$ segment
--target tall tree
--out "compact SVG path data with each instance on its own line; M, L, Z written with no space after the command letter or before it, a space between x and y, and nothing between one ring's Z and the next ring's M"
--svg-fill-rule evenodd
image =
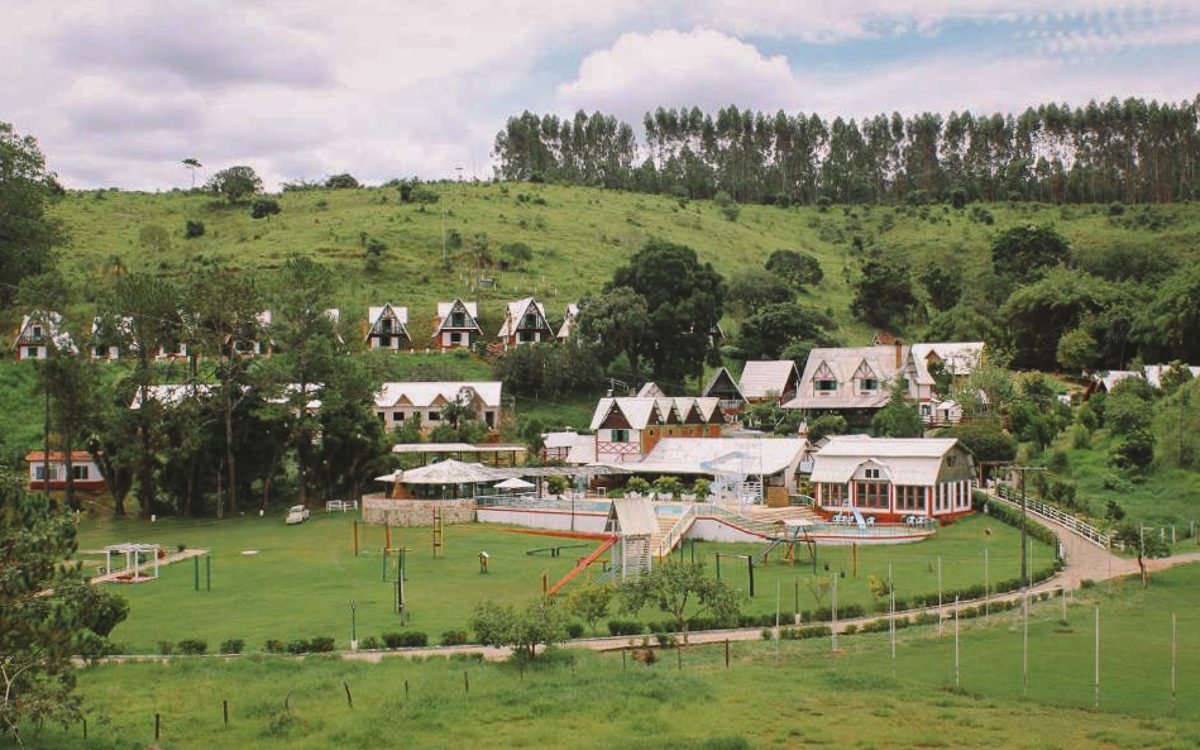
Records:
M46 169L45 160L35 138L18 135L10 124L0 121L0 307L7 307L12 301L17 286L25 277L39 274L50 268L53 261L52 250L65 239L61 224L45 214L47 206L61 191L54 174Z
M296 451L299 486L299 504L307 504L307 478L309 457L314 437L318 434L318 424L311 414L309 403L332 371L336 337L333 320L326 311L333 306L334 280L329 268L306 256L292 255L285 263L274 293L276 304L276 323L272 333L280 345L296 386L289 394L289 402L296 416L292 441Z
M680 383L688 376L698 375L703 362L713 346L712 335L723 313L725 292L722 278L709 263L700 264L694 249L660 240L651 240L632 256L628 265L618 268L605 291L627 286L646 301L647 314L645 331L637 345L639 354L651 363L654 378L669 383Z
M876 249L863 265L851 308L855 316L875 327L888 329L902 327L919 305L913 286L911 269L907 261L900 255Z
M43 498L25 494L22 478L8 472L0 475L0 569L6 573L0 577L0 669L0 733L20 741L20 725L32 721L74 722L80 715L80 698L74 694L76 668L71 659L75 654L103 654L107 634L127 614L127 607L116 595L90 585L80 564L66 563L76 555L75 525L65 513L55 512Z
M136 420L139 449L137 475L137 493L142 515L147 518L151 515L155 495L157 459L156 450L161 405L157 401L150 386L154 384L152 365L161 349L172 346L181 337L180 294L171 283L161 278L143 273L129 273L118 279L101 302L101 324L105 330L119 331L122 338L122 350L134 357L135 364L131 378L134 392L140 402ZM114 508L116 515L125 515L123 503L118 498Z
M218 500L217 511L218 518L236 513L238 480L234 413L246 393L246 373L249 363L238 350L239 342L255 341L269 333L262 330L259 317L263 309L262 296L252 278L228 268L218 268L193 276L188 289L189 308L195 316L194 334L198 349L218 361L217 371L225 437L225 470L227 474L226 498L224 502Z

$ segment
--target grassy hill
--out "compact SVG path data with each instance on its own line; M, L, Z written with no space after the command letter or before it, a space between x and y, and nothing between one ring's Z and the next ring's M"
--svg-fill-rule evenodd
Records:
M221 262L246 269L269 283L273 272L291 252L309 253L335 268L341 281L340 305L350 319L362 318L368 305L389 301L410 307L410 330L418 344L430 334L435 301L460 296L479 300L486 334L491 337L499 326L503 302L533 293L546 302L552 319L561 317L566 304L598 289L650 236L689 245L726 276L751 266L760 266L774 249L791 248L812 252L822 263L826 278L806 301L833 312L848 343L865 343L871 331L849 317L850 283L857 268L855 238L908 255L917 269L936 262L959 264L971 273L989 265L989 242L997 231L1019 223L1053 223L1078 251L1099 252L1120 246L1188 258L1200 255L1200 204L1130 208L1123 217L1109 217L1108 206L1056 206L1041 204L995 204L955 210L947 206L859 206L834 208L745 206L732 222L711 201L680 202L672 198L577 187L525 184L438 184L427 186L441 196L437 204L401 203L398 191L388 188L289 192L278 197L283 213L268 220L252 220L246 206L228 207L201 193L72 192L52 209L72 236L62 253L63 265L91 296L113 272L117 257L126 268L180 278L208 263ZM451 247L449 267L443 264L443 232L468 244L476 234L486 235L494 257L504 243L522 242L534 249L534 258L519 270L488 270L499 288L479 291L476 274ZM365 270L365 244L375 238L388 246L378 271ZM152 247L139 239L145 227L163 227L171 238L166 246ZM184 239L186 220L204 222L204 237Z

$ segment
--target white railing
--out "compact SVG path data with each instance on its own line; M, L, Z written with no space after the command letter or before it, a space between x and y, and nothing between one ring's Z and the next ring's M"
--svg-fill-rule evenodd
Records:
M655 552L655 557L661 558L669 554L690 528L696 517L696 508L693 504L685 508L678 519L659 543L658 548Z
M1053 505L1026 496L1025 505L1028 513L1057 523L1098 546L1105 548L1112 546L1118 546L1110 536L1095 526L1065 512ZM1001 484L996 489L996 493L993 497L1011 506L1019 508L1022 504L1019 492L1010 486Z

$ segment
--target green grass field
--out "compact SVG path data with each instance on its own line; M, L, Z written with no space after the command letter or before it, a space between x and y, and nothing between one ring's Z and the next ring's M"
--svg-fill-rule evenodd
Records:
M646 748L754 748L819 746L845 748L1200 748L1200 598L1193 594L1200 582L1200 566L1192 565L1156 575L1148 592L1130 580L1084 592L1061 622L1057 600L1034 605L1030 619L1028 677L1022 699L1020 622L1015 612L960 623L961 690L954 690L954 638L950 627L939 637L933 626L899 630L894 676L887 634L841 637L839 653L831 653L829 639L733 645L731 666L726 670L722 645L691 647L679 659L668 650L657 663L647 667L614 653L559 652L522 673L514 664L480 664L470 660L385 660L382 664L349 663L330 658L245 657L231 661L191 658L160 664L91 666L80 673L80 688L89 718L89 740L81 740L81 726L48 727L26 739L31 748L129 748L152 743L155 712L162 716L161 748L495 747ZM1099 709L1093 708L1093 605L1101 608L1101 684ZM1179 617L1177 701L1170 700L1170 612ZM222 699L230 702L230 726L222 727Z
M436 300L463 296L480 301L485 333L490 339L500 325L503 302L533 293L546 302L552 319L561 317L566 304L600 289L614 270L650 237L688 244L725 275L764 262L772 250L789 247L813 253L822 263L825 280L807 296L810 303L833 310L848 344L865 344L871 330L849 318L850 276L858 264L851 248L855 237L908 255L917 267L950 257L969 272L988 266L990 240L998 230L1022 223L1052 223L1081 252L1099 252L1112 247L1145 247L1147 251L1193 258L1200 243L1200 205L1184 204L1154 207L1168 219L1160 231L1133 230L1111 222L1105 205L1060 207L1038 204L992 204L984 207L996 217L993 226L971 219L970 213L944 207L836 207L824 212L812 207L745 206L736 222L727 221L710 201L693 201L682 207L674 198L577 187L522 184L432 184L442 201L429 207L400 203L395 189L287 192L279 198L283 214L268 221L251 219L247 208L217 205L209 195L178 193L151 194L110 191L72 192L52 209L72 236L62 255L65 269L83 281L88 303L114 270L114 255L128 268L180 279L199 266L216 260L249 270L268 284L287 254L310 253L334 267L340 280L339 303L348 321L364 317L366 306L389 301L410 307L410 330L417 341L427 340ZM534 249L534 259L520 270L489 270L500 288L479 292L465 262L452 258L448 270L442 263L443 231L458 233L467 245L475 234L486 234L494 258L503 243L524 242ZM389 245L380 270L368 273L363 262L365 238L378 239ZM141 228L157 225L170 231L170 247L153 250L138 243ZM203 221L207 234L192 240L183 239L187 219Z
M217 522L164 520L154 524L134 520L86 522L79 532L80 550L99 550L106 544L127 541L159 542L173 551L178 544L211 550L212 590L194 591L196 564L189 560L162 568L159 581L133 585L115 584L131 604L130 616L111 635L128 653L157 653L158 641L204 638L214 652L224 639L244 638L248 651L261 650L265 641L332 636L340 648L348 647L350 625L349 602L356 602L360 637L402 630L393 610L393 585L383 581L384 528L360 525L360 557L353 557L352 514L317 513L309 523L287 528L278 517ZM424 631L435 643L446 630L465 630L473 607L487 599L519 603L539 596L543 571L555 582L573 567L575 558L586 556L597 543L518 533L485 523L447 527L445 558L433 560L431 528L392 529L392 546L409 548L407 594L412 615L406 629ZM976 516L941 530L934 539L914 544L860 548L858 577L853 576L852 551L846 547L821 547L818 551L818 576L846 571L839 583L839 606L858 604L871 611L873 602L867 583L869 574L885 578L891 563L899 599L937 591L937 558L941 556L945 589L984 583L983 550L988 549L990 581L1018 577L1020 539L1013 529ZM818 602L808 584L814 579L810 565L782 563L780 548L767 566L755 570L756 597L746 601L745 612L764 615L775 613L777 591L783 615L830 605L828 593ZM699 543L694 555L715 574L714 552L743 554L761 552L767 545ZM749 588L745 564L725 560L721 577L744 592ZM561 557L525 554L527 550L563 544L588 545L563 551ZM1049 564L1052 550L1037 543L1031 546L1035 570ZM490 554L490 574L478 573L478 551ZM641 620L661 623L667 616L647 610ZM102 563L102 556L83 555L89 567ZM201 589L206 589L206 566L199 562ZM610 619L635 619L614 611ZM682 554L692 555L690 543Z

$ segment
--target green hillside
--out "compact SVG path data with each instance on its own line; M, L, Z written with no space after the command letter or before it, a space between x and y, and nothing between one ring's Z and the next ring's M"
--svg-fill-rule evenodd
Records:
M266 280L290 252L311 253L338 270L344 315L358 320L368 305L390 301L410 308L410 330L418 344L429 334L435 301L460 296L479 300L486 334L490 337L499 325L503 301L533 293L546 302L552 320L561 317L566 304L598 289L646 238L658 237L690 246L726 276L751 266L761 266L771 251L781 248L803 249L819 258L826 277L805 301L833 311L846 343L862 343L871 332L849 318L850 283L858 267L855 237L867 249L878 246L908 254L917 270L936 262L960 265L969 272L988 267L990 238L999 230L1021 223L1053 223L1079 254L1131 249L1186 258L1200 254L1200 206L1193 204L1131 208L1121 217L1109 217L1109 206L1056 206L1045 204L976 204L957 210L946 205L912 206L795 207L743 206L735 222L728 220L714 203L587 188L531 184L438 184L426 186L440 194L438 204L401 203L398 190L387 188L287 192L278 197L283 213L270 219L252 220L246 206L227 207L200 193L151 194L105 191L71 193L51 210L71 234L61 254L64 268L78 277L85 292L93 296L104 279L116 272L116 260L129 270L151 270L179 279L198 266L218 261L247 269ZM516 271L494 267L481 275L497 279L496 290L477 290L477 276L462 252L451 248L449 269L442 264L443 232L468 246L477 234L486 235L492 256L499 262L501 245L519 241L533 248L534 258ZM365 246L372 238L387 244L377 271L366 270ZM154 247L140 239L146 226L167 229L170 244ZM203 221L205 236L185 240L185 221Z

